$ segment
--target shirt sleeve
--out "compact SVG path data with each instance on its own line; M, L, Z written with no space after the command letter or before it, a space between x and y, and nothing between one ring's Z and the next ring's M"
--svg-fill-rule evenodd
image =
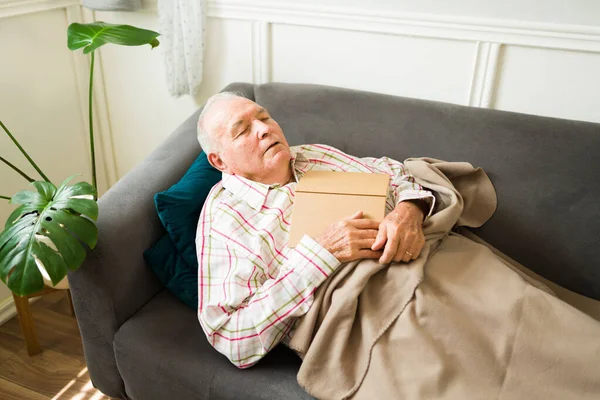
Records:
M408 200L422 200L426 201L429 207L429 211L426 215L426 218L432 214L435 204L435 198L431 191L425 190L421 185L417 184L413 176L408 173L403 163L386 157L378 158L372 158L362 158L361 160L368 163L379 172L388 174L390 177L390 195L387 199L394 204L387 204L390 209L395 208L400 202Z
M305 235L294 249L290 249L276 276L269 276L268 265L263 264L260 254L255 254L249 249L230 240L226 240L213 232L202 236L200 227L196 242L199 264L199 298L198 319L211 345L239 368L247 368L256 363L278 344L293 327L296 318L307 313L313 301L313 294L319 286L340 264L335 257L314 240ZM199 221L202 225L208 217L204 209Z

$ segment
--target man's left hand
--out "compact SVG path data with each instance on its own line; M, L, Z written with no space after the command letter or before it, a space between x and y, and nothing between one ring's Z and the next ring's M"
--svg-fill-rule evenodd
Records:
M379 260L380 264L386 264L392 261L398 262L402 261L407 262L416 259L422 251L425 241L422 226L424 218L423 212L419 206L409 201L402 201L397 205L395 209L386 216L379 226L379 230L375 241L371 248L372 250L377 251L385 247L383 254Z

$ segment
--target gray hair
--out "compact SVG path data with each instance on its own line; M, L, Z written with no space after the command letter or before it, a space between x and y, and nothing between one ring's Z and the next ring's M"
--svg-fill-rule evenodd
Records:
M206 154L217 152L220 150L219 145L214 139L213 135L204 128L204 119L212 107L215 102L219 100L235 98L239 97L246 98L242 93L228 91L218 93L210 97L207 101L198 119L197 130L197 138L203 150Z

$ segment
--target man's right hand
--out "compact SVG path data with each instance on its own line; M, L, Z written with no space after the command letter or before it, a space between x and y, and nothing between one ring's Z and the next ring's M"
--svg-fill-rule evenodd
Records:
M382 255L383 251L373 251L371 248L377 236L379 223L371 219L363 218L363 212L359 211L351 216L345 218L331 225L321 234L315 239L321 246L327 250L342 263L348 262L361 259L379 259Z

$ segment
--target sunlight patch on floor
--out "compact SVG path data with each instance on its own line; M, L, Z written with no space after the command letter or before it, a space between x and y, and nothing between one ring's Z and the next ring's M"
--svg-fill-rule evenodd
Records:
M77 376L64 386L51 400L66 400L63 395L76 383L78 378L80 378L88 372L87 366L79 372ZM80 389L79 393L69 399L68 400L82 400L84 399L86 395L89 395L89 391L94 390L94 388L90 380ZM96 400L102 398L103 396L102 392L98 392L88 399L90 400Z

